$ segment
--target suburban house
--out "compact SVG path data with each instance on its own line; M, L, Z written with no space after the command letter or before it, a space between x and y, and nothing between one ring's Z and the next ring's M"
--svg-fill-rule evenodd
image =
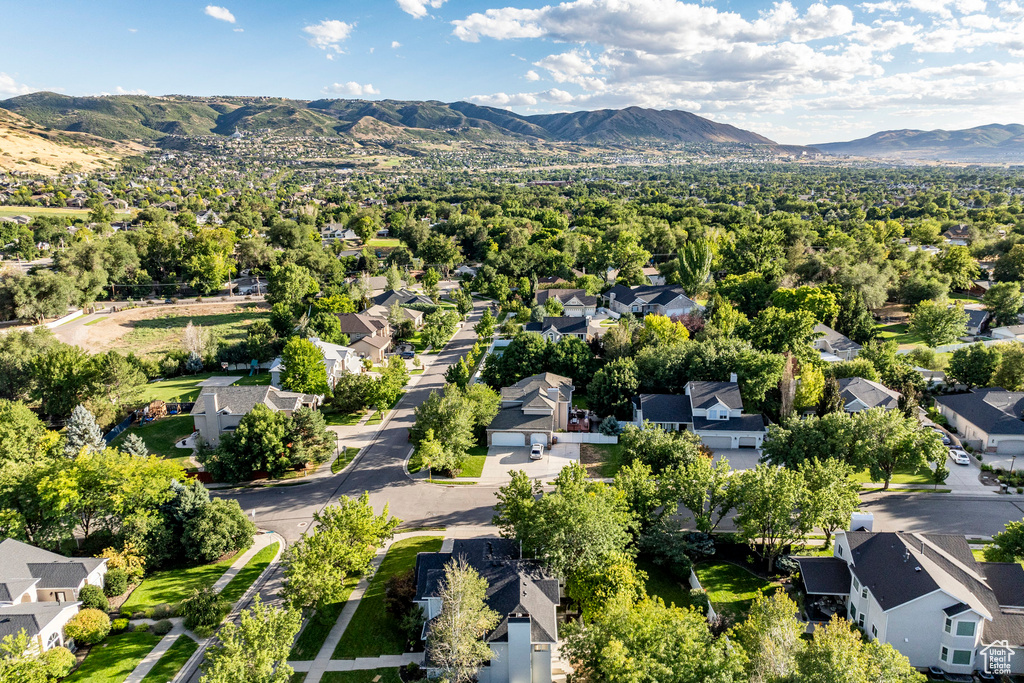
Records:
M391 331L390 326L386 318L371 316L364 313L342 313L338 315L341 331L349 337L351 344L365 337L391 337Z
M1024 341L1024 325L1012 325L992 328L988 334L994 339Z
M205 386L201 391L190 413L194 420L195 427L203 441L214 446L218 444L222 434L234 431L244 416L258 404L265 405L275 412L282 412L289 416L301 407L317 408L322 397L315 395L283 391L271 386Z
M882 408L888 411L897 408L900 394L878 383L859 377L839 379L838 383L846 412L853 413L874 408Z
M734 374L730 382L708 381L693 381L686 383L684 395L672 394L640 394L633 399L634 421L640 427L646 422L671 431L688 430L697 434L705 446L715 449L760 448L767 431L763 417L758 414L744 414L742 399Z
M830 611L842 611L872 639L891 644L917 667L936 666L951 674L967 674L984 669L984 658L990 646L1002 641L1019 653L1024 645L1024 568L1018 563L977 562L964 536L894 532L849 531L837 533L832 557L795 557L806 593L810 621L826 621ZM1011 661L1014 673L1024 672L1024 656ZM823 614L817 613L818 605L828 605Z
M422 636L424 640L429 636L432 620L441 613L442 601L439 592L444 580L444 567L454 560L462 558L487 581L486 604L500 615L498 625L483 637L492 651L492 657L477 671L476 678L480 683L549 683L552 679L552 654L558 643L557 608L560 602L560 588L558 580L547 573L537 560L522 559L518 544L512 540L493 538L447 539L440 553L418 553L415 571L416 589L415 602L423 608L426 621ZM429 673L432 667L429 659L426 664Z
M972 239L969 225L963 224L958 224L947 229L942 234L943 240L952 245L963 246L968 246Z
M351 284L357 285L362 284L366 289L366 296L373 297L387 291L388 287L388 279L384 276L363 276L351 278L347 281Z
M814 331L820 335L813 342L813 347L820 352L822 360L829 362L837 362L851 360L857 356L862 348L861 344L854 342L844 335L823 324L819 324L814 327Z
M417 310L406 308L402 308L402 312L404 319L411 321L416 329L422 328L424 317L424 312ZM390 309L381 305L373 305L364 312L366 315L383 318L387 319L390 313Z
M976 336L981 334L985 328L991 316L989 311L982 309L968 308L964 310L968 317L967 326L967 334Z
M557 300L563 305L563 317L591 317L596 314L597 304L597 297L589 295L583 289L542 289L535 292L538 305L545 305L549 298Z
M962 441L976 450L1007 455L1024 455L1024 422L1021 417L1024 412L1024 392L1011 392L1000 389L978 389L962 394L939 395L934 398L936 408L961 435Z
M416 304L434 306L433 300L426 296L404 289L398 290L388 290L371 297L371 300L374 305L382 306L389 309L393 305L397 303L402 306L406 306L412 304Z
M37 643L41 651L60 646L71 646L63 631L64 626L79 610L78 594L85 585L104 586L107 567L107 558L70 558L8 538L0 542L0 639L24 630L29 638Z
M542 373L523 379L512 386L501 389L499 411L486 430L488 446L523 446L534 443L549 444L554 431L567 428L573 388L571 379L551 373Z
M383 363L392 344L392 336L366 336L351 344L351 348L357 352L362 357L367 358L376 364Z
M310 337L309 341L319 348L324 357L328 383L332 391L340 378L344 375L350 373L355 374L362 371L361 359L358 352L353 348L325 342L314 337ZM271 377L271 386L281 389L281 374L285 368L282 358L278 357L273 361L270 369Z
M617 284L606 293L611 310L620 314L629 313L640 315L650 313L669 316L685 315L702 308L690 299L679 285L644 286L630 287Z
M590 317L563 317L545 317L542 322L536 323L532 322L524 325L524 331L540 333L546 339L551 342L556 343L565 336L574 336L585 342L590 341L593 336L590 331Z

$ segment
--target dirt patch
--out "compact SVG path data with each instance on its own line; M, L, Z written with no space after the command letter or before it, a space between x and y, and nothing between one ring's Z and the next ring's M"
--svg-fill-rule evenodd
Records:
M596 447L592 444L580 443L580 462L586 470L589 478L603 478L602 470L603 466L607 459L607 450Z

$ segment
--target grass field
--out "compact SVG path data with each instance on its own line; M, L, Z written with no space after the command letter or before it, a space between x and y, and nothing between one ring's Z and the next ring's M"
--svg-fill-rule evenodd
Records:
M358 583L358 578L351 577L346 580L342 596L338 602L328 604L324 608L321 619L314 615L300 634L292 648L289 659L300 661L311 661L316 657L339 616L353 589Z
M931 470L926 467L919 471L915 471L907 469L897 469L892 478L890 483L905 484L933 484L933 482ZM873 483L883 483L881 482L874 482L867 469L855 473L854 476L855 481L862 484Z
M193 451L189 449L179 449L175 447L175 443L182 438L189 436L194 431L194 419L188 415L178 415L159 419L147 424L134 426L120 434L111 444L115 446L121 443L131 433L138 434L143 440L151 453L165 458L177 461L185 467L189 466L188 459Z
M0 216L12 216L23 215L31 217L42 216L69 216L73 218L87 219L91 209L83 209L64 207L36 207L14 206L0 206ZM115 216L126 217L130 215L130 212L122 211L115 211Z
M382 668L378 669L347 671L328 671L324 673L321 679L322 683L401 683L401 679L396 668Z
M147 403L156 400L162 400L166 402L187 402L194 401L201 391L201 387L196 386L199 382L214 376L235 376L239 378L234 384L235 386L254 385L269 385L271 380L271 374L266 372L251 376L246 371L238 371L232 372L224 371L181 376L149 383L143 389L142 401Z
M478 446L468 450L469 456L465 462L459 477L474 478L481 476L486 460L488 450L486 446Z
M193 653L198 648L198 644L187 635L181 634L161 657L151 671L143 679L142 683L165 683L172 680Z
M172 604L177 603L190 595L193 590L210 586L229 568L235 557L231 557L216 563L183 569L174 569L156 572L147 578L134 590L121 608L122 612L136 612L165 603Z
M346 447L344 452L339 454L337 458L331 463L331 470L332 474L336 474L346 467L355 457L359 453L360 448Z
M386 612L384 603L386 582L392 576L414 568L418 552L437 552L441 548L443 536L406 538L392 544L379 569L374 575L358 607L333 654L332 659L359 657L373 657L392 654L403 654L406 643L395 619Z
M320 408L322 414L327 425L344 426L352 426L357 424L362 417L367 412L365 409L357 411L353 413L342 413L335 411L331 405L327 405Z
M647 559L642 558L637 560L637 568L647 573L646 590L649 595L660 597L668 606L673 604L677 607L684 608L690 606L689 588L687 582L673 575L666 567L658 565Z
M279 550L280 543L273 543L263 548L250 558L243 568L235 575L223 589L219 595L223 600L232 605L240 599L245 592L269 565Z
M581 444L580 457L581 464L586 468L591 478L613 478L622 466L622 444Z
M907 324L891 324L893 325L877 326L875 329L879 339L886 341L891 340L896 341L901 347L905 346L926 345L925 342L919 335L909 332Z
M212 336L229 344L246 339L248 327L257 320L269 318L269 311L258 308L251 308L247 310L207 315L186 315L179 313L169 312L153 318L146 318L132 321L129 325L131 329L120 339L125 348L130 348L138 355L158 358L170 351L181 348L181 337L184 329L189 322L208 330Z
M148 631L146 632L130 632L110 637L103 642L93 646L79 668L68 677L64 679L65 683L121 683L162 638Z
M720 613L729 613L740 619L749 609L754 597L762 590L778 584L763 579L736 565L724 562L697 563L694 569L702 586L706 591L715 610Z

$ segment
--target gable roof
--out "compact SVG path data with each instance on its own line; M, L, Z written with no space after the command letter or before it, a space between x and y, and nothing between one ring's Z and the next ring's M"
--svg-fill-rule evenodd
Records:
M859 377L851 377L838 380L841 395L846 405L857 399L868 408L882 407L888 410L897 408L900 394L878 383Z
M561 335L570 334L587 334L589 329L589 325L586 318L578 317L558 316L560 317L545 317L541 323L528 323L524 328L525 331L539 332L542 333L552 329Z
M800 565L800 575L807 593L821 595L843 595L849 592L851 585L851 575L846 561L835 557L796 557L792 558Z
M707 381L691 381L686 385L692 408L697 409L707 409L721 402L731 410L743 408L742 398L737 382Z
M40 588L77 588L90 573L107 562L106 558L70 558L8 538L0 542L0 580L7 584L6 591L11 592L29 580L29 586L37 580ZM18 595L29 587L24 586Z
M553 288L551 289L542 289L537 291L536 298L539 305L543 305L549 298L555 298L564 304L575 297L583 306L597 306L597 297L593 295L588 295L585 289L563 289Z
M32 602L0 607L0 639L9 636L15 636L23 629L30 638L36 636L49 624L56 619L67 609L76 609L80 602L60 602L45 601L41 602Z
M630 288L620 284L616 284L607 292L607 296L625 305L665 305L681 298L683 306L695 307L696 305L686 294L681 285L645 285Z
M570 400L573 387L572 379L549 372L545 372L530 376L523 379L511 386L502 388L500 392L502 402L517 401L522 401L525 397L533 395L538 389L545 390L557 387L560 400L566 401Z
M1024 435L1024 422L1021 418L1024 413L1024 392L1010 392L1000 389L980 389L962 394L941 395L934 398L935 402L950 409L988 434Z
M283 391L270 386L227 386L225 387L204 387L190 412L191 415L201 415L206 413L206 401L216 395L218 410L228 412L225 414L243 415L249 413L257 404L263 404L275 411L299 409L303 404L316 402L317 397L314 395Z
M817 340L824 341L835 351L859 350L863 347L842 334L823 324L819 323L812 330L820 335Z
M689 396L676 394L640 394L634 398L634 404L642 413L643 419L654 423L671 423L690 424L693 420L693 416Z
M388 325L385 319L372 316L361 313L343 313L337 315L339 319L341 331L346 334L360 334L371 335L383 329Z
M428 297L404 289L387 291L370 298L375 304L389 308L396 302L402 305L416 304L433 305L433 301Z

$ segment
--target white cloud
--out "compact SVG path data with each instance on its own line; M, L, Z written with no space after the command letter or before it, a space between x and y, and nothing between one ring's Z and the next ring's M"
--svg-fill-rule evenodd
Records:
M121 86L117 86L115 89L115 94L120 95L148 95L147 91L140 89L126 89Z
M310 35L309 43L315 47L326 50L330 49L336 52L342 52L340 44L348 38L355 25L337 20L324 20L317 24L306 26L301 30Z
M236 20L233 14L226 8L212 5L205 6L205 14L213 18L230 23L235 23Z
M127 31L131 33L137 33L138 29L134 28L128 28Z
M526 72L525 75L526 80L531 81L536 81L540 80L540 76L536 71L531 69Z
M3 72L0 72L0 95L13 96L26 94L34 91L29 86L19 83L11 76Z
M401 10L416 18L422 18L426 16L428 7L436 9L441 7L446 0L396 0Z
M376 95L381 94L379 90L374 88L372 84L360 84L354 81L350 81L345 83L335 83L323 89L324 94L333 94L355 96Z
M242 28L236 28L232 30L235 32L240 32L238 33L244 32L244 29Z
M397 49L401 47L403 45L398 41L392 41L391 46L392 49Z

